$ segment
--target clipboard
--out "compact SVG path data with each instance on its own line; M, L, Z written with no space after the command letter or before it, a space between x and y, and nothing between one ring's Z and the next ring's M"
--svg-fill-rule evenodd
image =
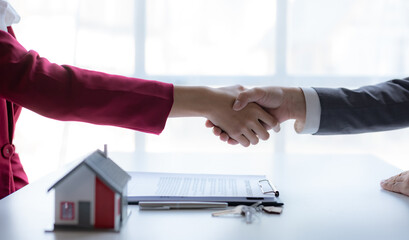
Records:
M261 201L264 206L282 206L283 204L279 197L279 192L271 182L265 175L231 175L209 174L164 173L154 172L127 172L132 177L128 184L128 188L127 199L129 204L137 204L141 201L194 201L217 202L226 202L229 206L248 205Z

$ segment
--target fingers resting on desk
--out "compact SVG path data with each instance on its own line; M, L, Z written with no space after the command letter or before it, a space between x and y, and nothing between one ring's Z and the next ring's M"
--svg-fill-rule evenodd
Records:
M403 194L407 196L409 196L409 171L406 171L394 176L393 176L388 179L381 181L381 187L386 190Z

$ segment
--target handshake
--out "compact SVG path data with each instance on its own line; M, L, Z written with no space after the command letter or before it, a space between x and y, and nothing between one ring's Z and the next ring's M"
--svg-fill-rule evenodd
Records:
M259 139L266 140L270 137L268 130L272 129L277 133L280 129L280 123L290 119L295 119L295 130L298 132L302 130L305 122L306 108L304 96L302 90L298 88L269 87L246 89L241 86L237 86L218 88L196 87L187 87L175 86L174 95L174 103L169 117L196 116L201 116L207 118L206 126L213 129L213 133L223 141L227 142L234 145L239 144L246 147L252 144L254 145L258 143Z
M207 118L206 126L213 129L214 134L230 144L240 144L246 147L252 144L257 144L259 139L266 140L269 138L268 130L274 129L277 133L280 129L280 123L290 119L295 119L295 130L299 132L303 131L306 121L306 103L304 93L300 88L268 87L248 89L239 86L220 88L196 87L186 87L174 86L174 102L169 117L177 117L200 116ZM406 171L381 182L381 187L389 191L397 192L409 196L409 171Z

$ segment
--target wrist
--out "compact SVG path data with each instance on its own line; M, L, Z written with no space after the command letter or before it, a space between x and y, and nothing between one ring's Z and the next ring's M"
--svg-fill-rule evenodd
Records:
M210 96L212 93L212 89L208 87L186 86L174 86L174 101L169 117L196 117L198 116L207 117L207 116L211 110L210 108L211 104L209 103L212 98Z
M295 119L296 121L295 126L295 130L298 132L302 130L306 119L306 104L304 94L301 88L296 87L292 87L290 88L283 88L284 96L284 101L283 103L288 112L288 115L289 119Z

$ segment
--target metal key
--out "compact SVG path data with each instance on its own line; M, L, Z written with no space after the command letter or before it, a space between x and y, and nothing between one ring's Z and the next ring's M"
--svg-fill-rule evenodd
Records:
M246 223L248 224L252 223L253 219L253 213L255 210L255 208L248 206L246 206L242 208L242 215L244 215L246 219Z
M235 207L234 208L220 211L214 212L212 214L213 217L221 216L232 215L237 215L239 216L243 214L243 208L248 207L248 206L243 205L239 205Z
M262 202L260 201L258 201L250 206L246 206L242 208L242 215L244 215L246 219L246 223L248 224L252 223L254 214L258 211L259 211L259 207Z

